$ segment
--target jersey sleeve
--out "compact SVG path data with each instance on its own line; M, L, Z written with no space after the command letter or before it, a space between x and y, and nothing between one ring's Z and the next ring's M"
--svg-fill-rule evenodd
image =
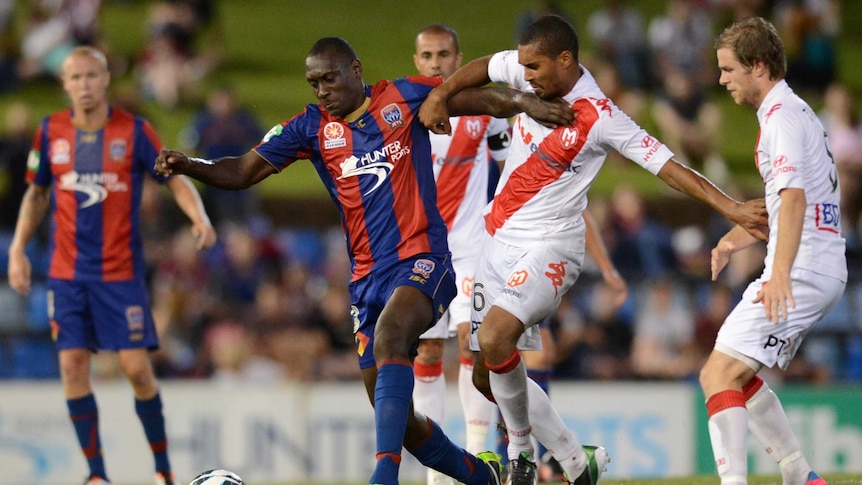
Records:
M412 76L406 76L393 81L404 100L413 110L418 111L419 107L427 97L431 90L442 83L443 79L439 76L432 77L417 75Z
M511 128L509 122L505 119L492 117L486 131L486 137L491 156L494 161L501 162L505 161L508 156L511 140Z
M777 111L773 114L764 127L764 133L761 138L767 140L765 148L768 153L773 154L772 161L775 187L779 191L786 188L804 188L805 165L809 158L804 151L805 143L801 142L808 137L803 123L790 109Z
M636 163L655 175L660 171L667 161L673 157L673 153L669 148L656 138L652 136L635 122L624 112L608 99L596 100L597 107L600 114L598 128L594 131L598 143L614 149L630 160ZM578 103L587 102L582 100L575 103L574 109L578 112Z
M44 187L50 185L52 181L52 174L50 169L49 152L47 145L46 135L48 118L44 118L37 129L27 161L26 182Z
M280 172L297 160L311 158L314 150L313 146L316 142L317 127L320 122L320 116L315 116L310 104L303 112L284 122L277 124L266 133L261 142L252 149L271 164Z
M518 54L516 50L509 50L496 53L490 59L488 67L488 76L494 82L506 84L517 90L532 92L532 88L524 78L524 68L518 62Z

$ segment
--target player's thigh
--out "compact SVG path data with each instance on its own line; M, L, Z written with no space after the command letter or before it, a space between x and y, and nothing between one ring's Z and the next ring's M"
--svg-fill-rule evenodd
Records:
M97 345L85 284L69 280L49 279L48 284L48 313L53 329L53 334L58 350L73 349L86 349L96 351ZM69 368L73 367L70 357Z

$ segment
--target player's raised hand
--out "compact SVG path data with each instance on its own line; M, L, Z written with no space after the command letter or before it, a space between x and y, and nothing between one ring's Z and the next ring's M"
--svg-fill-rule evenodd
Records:
M556 98L552 100L544 100L532 94L524 93L526 101L523 104L525 113L543 125L550 128L554 128L558 126L567 126L572 124L576 118L576 114L570 104L561 98Z
M434 133L439 134L447 134L451 135L451 125L449 119L449 112L446 99L433 89L420 107L418 115L419 121L428 129Z
M183 168L189 164L189 159L184 153L177 151L163 148L156 159L154 168L157 174L164 176L167 176L184 173Z

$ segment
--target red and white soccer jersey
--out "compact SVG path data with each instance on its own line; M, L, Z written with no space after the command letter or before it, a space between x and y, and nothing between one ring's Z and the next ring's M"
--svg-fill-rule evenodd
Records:
M431 150L434 167L434 175L437 185L437 205L447 226L449 248L452 253L458 291L447 312L434 326L423 334L421 338L445 338L456 335L458 323L470 321L472 289L476 262L481 246L478 242L484 237L484 225L482 212L488 201L489 170L490 164L506 158L508 146L492 150L487 140L501 137L508 138L509 122L503 119L487 116L451 117L452 135L430 133Z
M845 242L840 232L840 194L835 163L830 154L825 130L813 110L782 81L769 92L756 113L761 129L756 148L756 163L764 182L770 230L764 274L767 279L771 275L778 235L778 218L781 201L779 193L784 188L803 188L808 205L799 249L793 266L847 281L847 268L845 256Z
M585 225L581 215L587 206L587 194L610 150L614 149L656 175L673 154L668 148L641 128L604 95L589 72L581 66L582 76L565 98L578 113L573 125L550 129L522 113L516 118L513 128L511 148L494 199L485 210L485 228L492 238L487 238L481 254L474 287L476 293L471 347L477 349L475 331L491 306L496 305L519 318L528 327L519 344L520 349L536 348L540 343L535 325L554 310L580 273L585 249ZM492 81L505 83L523 91L532 92L532 87L524 78L524 67L518 63L517 51L503 51L492 56L487 73Z
M604 95L589 72L581 66L582 76L565 98L578 113L573 125L550 129L522 113L515 120L509 157L503 170L494 200L488 208L485 218L487 232L505 242L531 244L544 238L565 238L572 229L583 224L581 214L587 205L587 192L594 181L610 150L614 149L655 175L673 155L667 147L640 127ZM519 90L532 92L531 86L524 78L524 68L517 61L517 50L496 53L491 59L488 70L491 81L506 83Z
M716 349L732 355L740 354L768 367L777 365L785 370L813 325L832 310L843 294L847 278L844 240L840 232L839 186L835 164L830 152L824 128L811 108L793 92L785 81L780 81L766 96L756 112L761 129L755 154L757 166L764 182L770 232L763 275L749 285L741 300L724 322L717 337ZM771 279L780 229L779 216L781 205L780 191L788 188L804 189L807 203L799 248L791 270L791 288L796 306L788 309L788 318L777 325L767 319L762 303L753 303L764 283Z

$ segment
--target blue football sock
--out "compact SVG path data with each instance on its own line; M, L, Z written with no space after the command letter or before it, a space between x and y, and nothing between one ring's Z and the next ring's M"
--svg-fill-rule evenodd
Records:
M414 385L414 376L412 367L407 361L389 361L379 364L375 390L375 421L377 448L377 465L369 483L375 484L392 485L398 484L398 475L401 459L401 453Z
M438 425L429 419L430 434L417 448L409 450L417 459L422 464L453 478L458 482L470 485L484 485L488 483L490 477L488 468L483 462L454 443L449 439Z
M168 446L165 427L165 422L162 410L162 402L158 393L153 398L146 400L135 400L135 408L138 416L141 422L155 460L155 470L167 473L171 470L167 452Z
M99 415L96 401L93 393L80 398L67 400L68 411L81 448L90 468L90 476L97 476L107 479L107 476L101 446L99 430Z

